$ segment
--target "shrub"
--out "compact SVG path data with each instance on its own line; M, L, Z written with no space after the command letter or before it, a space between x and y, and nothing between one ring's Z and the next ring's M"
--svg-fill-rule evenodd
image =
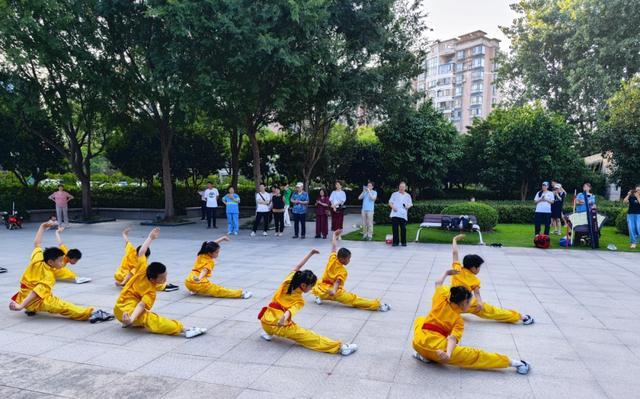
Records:
M615 225L617 230L622 233L626 235L629 235L629 231L627 221L627 217L628 209L622 209L619 213L615 220Z
M465 203L454 204L446 207L442 210L442 214L459 215L476 215L479 225L482 230L491 230L498 224L498 212L492 207L486 204L477 202L469 202Z

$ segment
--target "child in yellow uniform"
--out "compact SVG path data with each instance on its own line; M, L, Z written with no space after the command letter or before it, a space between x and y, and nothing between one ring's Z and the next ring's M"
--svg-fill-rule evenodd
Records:
M247 299L253 296L252 292L240 289L229 289L213 283L209 281L212 271L215 266L215 259L220 255L220 243L230 240L227 236L223 236L214 241L208 241L203 243L191 272L185 280L185 285L193 294L223 298L238 298Z
M344 344L340 342L320 335L297 325L293 320L296 313L301 310L304 305L303 293L309 293L318 279L311 270L300 270L312 256L319 253L316 249L312 249L304 258L288 275L274 295L271 303L262 309L258 316L264 332L261 336L265 341L271 341L274 335L290 339L307 348L317 351L329 353L339 353L345 356L352 354L358 349L356 344Z
M472 299L470 308L466 313L471 313L481 318L493 320L508 323L514 323L521 322L525 325L529 325L534 323L534 319L529 315L521 315L518 311L504 309L494 306L483 301L480 294L480 281L477 276L484 261L479 255L473 254L464 256L462 265L459 260L458 241L464 238L465 234L461 234L454 237L452 241L452 254L453 262L452 269L456 270L460 272L452 277L452 286L462 286L474 294Z
M471 292L464 287L459 286L449 287L442 284L448 275L455 275L460 272L453 270L448 270L436 283L436 289L432 299L432 307L427 317L418 317L414 323L413 347L416 351L415 358L426 363L435 362L448 364L464 368L485 369L514 367L519 374L528 374L530 367L527 362L513 360L502 354L488 352L478 349L459 345L464 329L464 322L460 314L469 308L472 296Z
M350 262L351 257L351 253L348 249L344 248L337 249L337 241L342 231L340 229L333 232L332 247L332 251L322 277L322 281L315 285L313 289L313 293L316 297L315 302L320 306L323 300L335 301L353 307L367 310L387 312L391 309L389 305L385 303L381 303L379 299L369 299L360 297L353 293L344 290L344 285L346 281L348 274L346 267Z
M188 339L205 333L207 329L195 327L185 329L181 322L163 317L151 312L156 298L156 285L166 283L167 273L166 268L162 263L153 262L147 266L145 254L152 241L158 237L160 229L155 227L150 233L138 252L138 259L140 263L135 273L124 286L116 302L114 309L115 317L121 322L123 327L135 326L144 328L153 333L171 335L183 335Z
M114 316L102 310L95 310L91 307L83 307L63 300L53 295L53 288L56 282L54 270L64 267L64 252L59 248L55 247L47 248L43 251L41 247L41 243L44 232L56 224L47 221L40 226L34 240L34 249L32 253L30 262L20 280L20 289L12 298L9 306L11 310L16 311L25 310L27 314L31 316L38 312L46 312L77 320L88 320L92 323L111 320Z
M128 235L131 229L127 227L122 231L122 236L125 241L125 253L118 268L115 273L114 276L116 286L124 286L135 273L140 263L146 269L148 262L148 258L151 253L150 249L147 249L143 261L139 261L138 256L138 252L142 246L135 248L134 247L129 240ZM156 286L157 291L174 291L180 289L177 285L163 283Z
M86 277L78 277L74 271L67 266L69 264L74 265L82 258L82 253L77 249L69 249L64 243L61 237L61 233L66 229L63 227L59 227L55 233L59 248L64 252L64 264L62 268L53 270L56 280L61 281L72 281L78 284L89 283L93 279Z

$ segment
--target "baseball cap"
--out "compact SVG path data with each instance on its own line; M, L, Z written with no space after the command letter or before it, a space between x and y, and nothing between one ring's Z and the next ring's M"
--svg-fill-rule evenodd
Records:
M546 181L545 180L542 184L542 185L549 186L549 183Z
M304 184L302 182L298 182L297 184L296 182L296 187L304 187Z

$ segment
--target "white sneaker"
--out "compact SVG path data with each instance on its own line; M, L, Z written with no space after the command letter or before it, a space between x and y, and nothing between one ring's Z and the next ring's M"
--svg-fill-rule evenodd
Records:
M315 299L315 303L319 305L322 305L323 303L322 299L320 297L316 297Z
M379 308L379 311L382 312L386 312L390 310L392 310L391 309L390 305L386 304L387 303L382 303Z
M356 352L358 348L358 346L357 345L352 343L353 344L343 344L340 350L340 354L344 356L348 356Z
M533 324L535 320L534 319L533 317L527 314L527 316L526 314L522 320L523 325L529 325Z
M192 338L203 334L207 332L206 328L195 327L191 327L185 331L185 337L188 338Z
M273 337L274 336L267 334L269 333L264 332L261 334L261 338L266 341L271 341Z
M413 355L414 358L424 363L428 363L427 364L433 363L434 362L424 357L418 353L416 352L414 352Z
M250 236L253 237L257 234L255 232L251 232Z
M244 299L248 299L252 297L253 295L253 293L249 291L243 291L241 298Z
M530 369L530 365L526 362L522 360L521 359L522 365L516 367L516 372L519 374L525 375L529 373Z
M268 233L267 232L263 232L262 236L263 235L264 236L268 236Z
M75 279L75 283L77 284L81 284L91 282L92 280L91 278L83 277L78 277Z

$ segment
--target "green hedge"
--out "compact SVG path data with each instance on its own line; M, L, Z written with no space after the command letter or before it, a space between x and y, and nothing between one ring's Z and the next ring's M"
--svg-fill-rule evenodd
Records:
M623 209L618 215L615 222L616 227L618 231L626 235L629 235L629 231L628 227L627 220L628 209Z
M498 212L492 207L486 204L477 202L468 202L464 203L455 204L445 207L442 211L443 214L456 215L476 215L478 222L478 224L483 231L491 230L498 224Z

